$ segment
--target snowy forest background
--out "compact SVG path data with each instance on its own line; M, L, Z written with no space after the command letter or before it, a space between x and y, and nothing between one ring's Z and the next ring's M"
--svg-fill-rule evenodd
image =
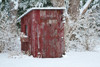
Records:
M30 8L37 7L66 7L66 10L64 12L64 17L63 21L65 24L65 37L66 51L94 51L96 47L100 46L100 0L64 0L66 1L62 0L0 0L0 52L16 51L20 51L20 23L21 22L17 21L17 18Z

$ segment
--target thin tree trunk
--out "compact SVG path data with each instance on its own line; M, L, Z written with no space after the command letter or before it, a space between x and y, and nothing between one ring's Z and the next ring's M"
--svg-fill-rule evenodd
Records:
M10 4L10 15L9 19L11 22L11 30L12 32L16 32L17 34L16 30L17 31L16 21L17 15L17 9L14 9L14 2L11 1L9 4Z
M51 4L52 3L54 7L63 7L65 4L64 0L51 0Z
M71 20L77 20L77 19L79 15L79 10L80 0L69 0L69 5L68 12L69 16L70 14Z
M65 18L68 18L66 23L65 23L65 43L66 43L66 51L69 51L70 47L69 48L70 40L73 35L72 34L75 29L76 29L76 25L74 24L76 20L76 22L79 16L79 5L80 5L80 0L69 0L68 16L69 15L68 17ZM71 16L69 17L69 16Z

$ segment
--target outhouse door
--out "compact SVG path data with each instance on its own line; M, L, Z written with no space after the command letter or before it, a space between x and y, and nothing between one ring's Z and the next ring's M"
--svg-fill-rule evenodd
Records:
M57 57L57 55L59 51L58 48L59 50L59 42L58 29L58 24L56 19L48 19L46 20L41 20L40 29L41 29L40 33L41 32L40 38L40 42L41 46L42 57L48 57L46 58L51 57L53 57L51 58L56 57Z
M53 57L51 58L59 56L60 50L59 36L58 33L58 23L56 19L44 19L46 20L41 20L39 24L34 22L32 25L32 48L31 49L34 57L40 57L44 58L43 57L45 58L48 57L46 58Z

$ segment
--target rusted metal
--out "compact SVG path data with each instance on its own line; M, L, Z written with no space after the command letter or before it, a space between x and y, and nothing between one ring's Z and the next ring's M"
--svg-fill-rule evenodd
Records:
M62 57L62 56L65 51L64 36L64 24L62 22L62 17L63 11L62 9L60 10L61 9L57 10L56 9L50 10L45 10L47 9L42 10L36 9L38 10L33 10L31 11L23 17L21 19L21 32L25 32L23 33L27 35L25 36L29 36L26 38L22 38L21 43L21 47L22 51L26 51L26 52L28 51L32 56L33 54L33 57L49 58L53 58Z

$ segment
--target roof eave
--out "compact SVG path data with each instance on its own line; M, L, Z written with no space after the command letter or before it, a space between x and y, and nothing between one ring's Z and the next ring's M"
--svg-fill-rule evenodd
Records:
M65 10L67 8L63 7L37 7L39 8L35 7L33 8L31 8L29 9L19 17L18 17L17 21L18 21L24 16L28 13L33 10Z

